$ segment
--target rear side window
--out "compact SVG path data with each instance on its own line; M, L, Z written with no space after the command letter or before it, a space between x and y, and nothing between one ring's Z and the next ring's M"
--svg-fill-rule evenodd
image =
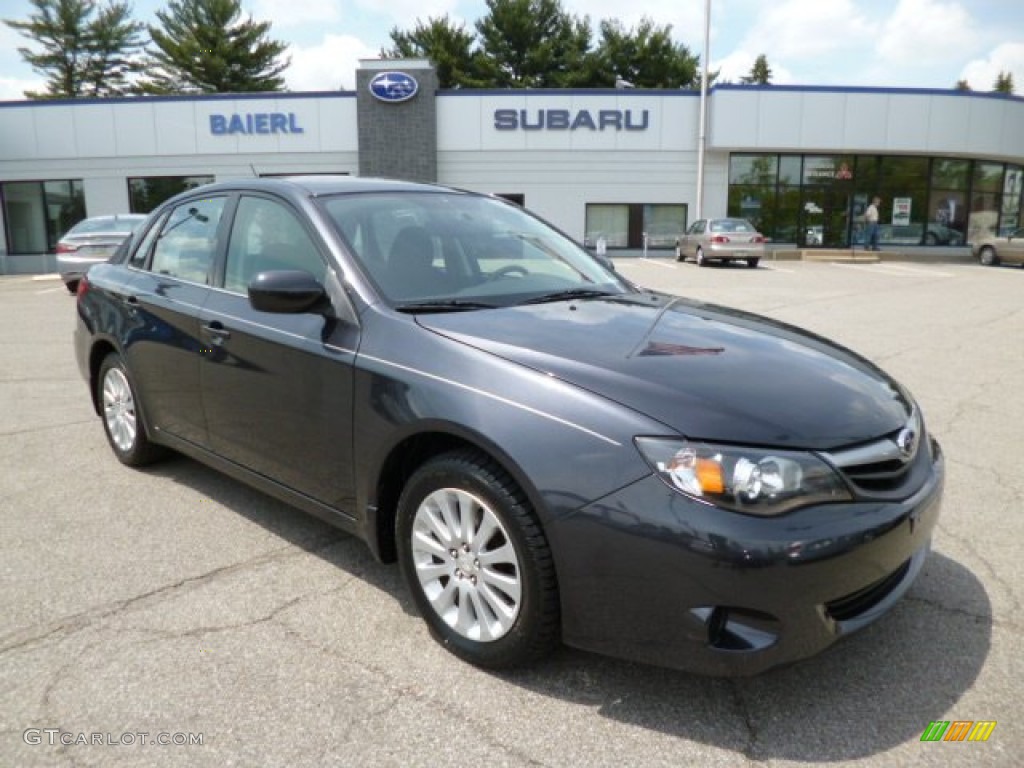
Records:
M188 201L172 210L154 243L151 268L153 272L200 284L208 284L210 271L217 248L217 231L225 203L225 197L216 197Z

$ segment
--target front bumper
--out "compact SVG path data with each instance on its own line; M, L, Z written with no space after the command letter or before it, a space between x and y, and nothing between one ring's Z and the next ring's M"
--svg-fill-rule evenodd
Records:
M736 514L696 502L675 492L654 476L645 478L552 524L549 533L555 553L563 607L563 640L569 645L613 656L713 675L750 675L813 655L885 614L910 587L923 565L940 509L944 482L944 462L937 444L933 444L931 470L924 485L909 498L896 502L857 502L809 507L775 518L758 518Z

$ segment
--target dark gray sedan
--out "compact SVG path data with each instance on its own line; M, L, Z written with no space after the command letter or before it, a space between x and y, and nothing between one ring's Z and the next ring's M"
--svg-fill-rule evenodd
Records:
M507 666L539 658L559 642L622 657L715 674L749 674L813 654L883 615L906 592L922 567L939 512L944 476L942 455L910 393L867 360L810 333L753 315L637 288L550 225L499 199L428 185L338 176L222 182L165 202L113 261L92 268L78 291L77 359L114 454L126 465L141 466L173 448L361 536L380 560L398 560L412 596L433 634L454 654L485 667Z

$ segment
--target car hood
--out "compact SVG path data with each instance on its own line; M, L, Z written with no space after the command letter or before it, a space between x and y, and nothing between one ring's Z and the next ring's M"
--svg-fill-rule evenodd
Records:
M690 438L756 445L825 450L873 439L905 426L913 407L900 385L871 363L848 350L808 332L752 314L694 301L648 293L619 297L521 306L494 310L422 315L417 320L426 329L571 383L649 416Z

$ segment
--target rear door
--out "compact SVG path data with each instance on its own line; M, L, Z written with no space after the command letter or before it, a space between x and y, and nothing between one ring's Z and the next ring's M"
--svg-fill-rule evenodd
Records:
M149 230L129 264L138 270L126 300L135 314L135 328L125 337L125 352L128 365L139 391L148 426L199 446L208 444L199 383L200 360L209 351L199 332L199 314L209 295L212 270L222 240L221 223L227 197L209 196L184 202L173 208Z

